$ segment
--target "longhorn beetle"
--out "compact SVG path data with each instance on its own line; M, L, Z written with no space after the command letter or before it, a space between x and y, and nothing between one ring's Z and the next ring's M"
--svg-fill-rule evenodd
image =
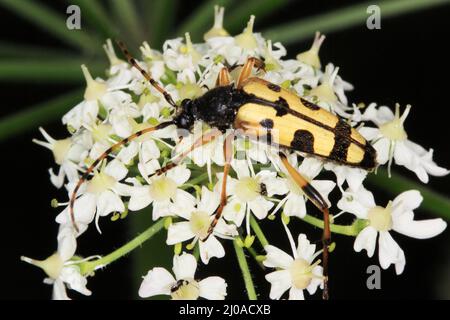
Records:
M215 87L196 99L186 99L178 106L167 91L146 72L135 60L122 42L117 42L130 64L135 67L152 86L163 95L166 101L178 111L172 120L139 131L113 145L97 158L81 177L71 195L69 206L69 212L74 228L78 231L74 215L74 204L79 188L99 163L115 150L141 135L173 125L181 129L192 130L195 121L202 121L208 124L212 129L196 140L188 150L182 153L170 163L158 170L155 174L159 175L175 167L193 150L212 141L224 133L228 129L235 129L225 138L223 148L225 157L220 204L208 230L208 235L210 235L220 218L227 201L226 184L232 158L232 144L237 130L252 139L266 137L267 143L274 144L275 140L280 148L279 156L289 175L301 188L306 196L323 214L324 225L322 238L323 250L323 272L325 279L324 283L323 298L328 299L328 247L331 237L328 205L321 195L288 161L282 149L289 149L313 155L344 165L370 170L376 168L376 151L358 132L342 119L311 102L284 89L277 85L251 75L253 68L264 69L264 62L256 57L250 57L243 66L236 84L232 84L228 67L222 68L218 76Z

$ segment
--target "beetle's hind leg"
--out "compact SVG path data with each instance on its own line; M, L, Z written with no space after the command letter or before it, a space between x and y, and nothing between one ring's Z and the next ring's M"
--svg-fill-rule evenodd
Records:
M328 288L328 258L329 254L328 247L330 243L331 236L330 227L330 222L328 205L322 196L289 162L285 155L283 153L279 153L279 155L283 164L287 170L290 176L302 190L306 196L318 209L322 211L323 215L324 226L323 231L322 237L323 251L322 255L323 259L323 274L325 278L324 282L323 299L328 299L329 295Z

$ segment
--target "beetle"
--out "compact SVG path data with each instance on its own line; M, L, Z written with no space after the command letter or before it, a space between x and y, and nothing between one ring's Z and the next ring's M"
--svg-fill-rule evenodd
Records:
M324 284L323 297L328 299L328 246L330 242L330 222L328 204L321 195L288 161L283 149L288 149L315 156L340 164L372 171L377 167L375 149L358 132L342 119L315 104L284 89L277 85L251 75L254 68L264 69L264 62L256 57L249 57L243 66L235 86L232 82L229 68L225 67L220 70L215 86L198 98L183 100L179 106L173 100L170 94L139 65L121 41L117 43L130 64L137 69L150 84L163 95L166 101L177 110L173 120L161 123L155 126L141 130L114 144L92 163L79 180L71 195L69 203L69 212L74 228L78 231L74 215L74 205L80 186L86 181L97 165L111 153L141 135L175 125L177 128L191 130L197 121L203 121L212 128L193 143L189 149L179 155L170 163L158 170L155 174L159 175L175 167L193 150L214 140L229 129L234 129L225 137L223 147L225 159L221 189L221 201L208 230L209 236L218 222L227 203L226 183L232 159L232 144L238 131L253 139L266 137L267 143L280 146L279 158L290 176L303 191L306 196L323 214L324 225L322 238L323 252L323 272L325 279Z

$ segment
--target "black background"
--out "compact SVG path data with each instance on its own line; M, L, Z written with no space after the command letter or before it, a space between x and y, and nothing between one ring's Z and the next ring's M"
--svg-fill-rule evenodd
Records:
M450 168L450 158L448 126L450 82L449 50L447 43L450 36L450 5L390 19L382 19L382 30L369 30L363 25L328 35L320 53L322 63L332 62L340 67L340 75L355 86L355 90L348 94L349 102L375 102L391 106L398 102L403 106L408 103L414 106L405 126L410 138L427 148L434 147L436 163ZM59 195L49 182L47 170L53 160L50 153L30 141L40 133L35 130L9 139L1 145L2 190L0 271L2 275L0 297L4 299L48 299L52 287L42 284L43 273L19 261L20 254L43 259L55 250L57 225L52 221L57 212L49 206L50 200ZM449 231L431 240L414 240L397 234L393 235L405 252L407 261L404 273L397 277L392 267L382 273L382 290L369 291L366 287L366 266L377 263L377 258L368 259L364 253L356 254L352 250L353 239L335 236L338 246L331 258L331 294L334 299L361 298L401 299L406 298L450 298L449 256ZM89 279L88 287L94 292L93 298L102 299L110 298L127 299L137 298L137 294L130 283L142 275L131 272L130 259L123 259ZM0 92L1 102L0 117L22 110L27 106L50 98L71 88L66 85L45 85L37 83L18 84L3 81ZM71 50L33 25L0 8L0 39L21 43L37 44ZM127 233L126 223L112 223L104 219L101 237L93 229L80 240L81 253L85 255L108 252L126 242L132 235ZM268 26L336 8L356 1L295 1L271 18L256 22L256 30L261 30ZM225 277L229 284L229 298L244 299L245 293L231 244L226 245L228 255L224 259L211 261L207 268L201 268L199 275L217 274ZM286 237L279 224L268 222L263 225L274 245L287 247ZM252 265L258 292L267 298L269 288L264 279L264 274ZM429 186L445 195L449 192L449 177L431 179ZM296 233L302 231L319 239L321 233L298 222L292 222ZM65 137L65 131L60 122L45 127L54 137ZM288 56L293 57L299 52L309 48L311 41L288 47ZM185 2L177 8L177 20L181 20L195 5ZM378 204L383 205L393 197L380 191L375 193ZM51 2L52 6L63 14L67 4ZM419 209L416 213L417 218L426 218L431 215ZM409 172L399 167L400 173L413 177ZM71 292L71 297L82 298ZM141 250L149 250L145 245Z

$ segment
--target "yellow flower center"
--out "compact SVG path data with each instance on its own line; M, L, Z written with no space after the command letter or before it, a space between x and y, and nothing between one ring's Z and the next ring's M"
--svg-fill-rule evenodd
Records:
M297 258L292 264L289 269L291 275L293 286L298 289L304 289L308 287L311 282L313 276L311 270L312 272L312 266L305 260L301 258Z
M195 235L201 239L203 239L208 235L208 231L210 224L210 217L206 212L202 211L197 211L192 213L190 221L190 226L192 231Z
M299 53L296 57L296 59L303 63L310 65L316 68L320 69L321 65L320 60L318 54L321 46L325 38L325 36L320 34L319 32L316 32L315 38L311 48L303 53Z
M260 194L260 185L259 181L255 178L250 177L246 177L244 178L239 180L236 184L235 189L235 193L238 198L242 201L244 202L248 202L256 199Z
M407 139L407 134L404 128L404 122L409 113L411 106L407 105L405 110L402 116L400 116L400 108L399 104L396 104L395 115L394 119L380 126L380 130L382 134L386 137L391 140L399 140L399 141Z
M215 14L213 27L207 32L204 35L204 39L205 41L211 38L216 37L224 36L228 36L229 34L223 27L224 7L220 7L216 5L214 8Z
M250 19L247 25L247 26L242 33L236 36L235 39L236 44L242 48L251 50L256 48L257 46L257 42L253 34L253 29L255 17L254 15L251 15Z
M85 65L81 66L87 85L84 95L84 99L88 101L94 101L100 98L106 93L107 89L107 85L104 83L94 80L89 72L89 71Z
M161 177L156 179L155 179L149 187L150 196L155 200L159 202L167 201L174 197L176 193L177 189L177 184L172 179L165 177Z
M112 131L112 126L108 124L100 124L93 127L92 134L94 141L102 143L108 145L109 143L109 136Z
M71 145L71 141L68 137L67 139L57 140L53 142L52 147L52 151L54 156L55 162L59 165L61 165L65 159L70 149Z
M198 299L199 295L199 286L198 282L191 278L187 279L179 280L177 283L174 288L172 288L171 296L173 300L194 300Z
M64 265L64 263L60 256L56 253L44 260L36 260L26 257L21 256L21 260L28 263L36 266L42 269L50 278L54 280L58 278Z
M93 178L88 182L87 191L91 193L98 194L99 194L103 192L112 188L115 184L117 182L115 178L103 172L100 172L95 174Z
M381 207L377 206L371 209L368 214L368 220L370 221L370 225L379 231L387 231L391 230L392 226L392 202L390 201L387 206L386 208Z

